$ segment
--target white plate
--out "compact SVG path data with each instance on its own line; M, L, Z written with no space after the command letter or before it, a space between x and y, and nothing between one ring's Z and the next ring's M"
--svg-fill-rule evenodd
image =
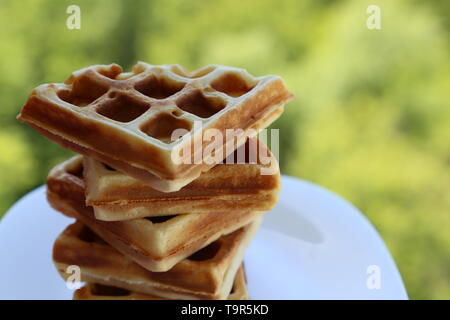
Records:
M272 212L267 213L263 224L249 248L245 260L247 272L249 292L253 299L407 299L406 291L397 268L386 247L376 231L359 211L347 202L330 192L311 183L283 175L283 184L279 202ZM0 226L0 299L70 299L74 291L67 288L53 266L51 258L52 245L56 237L72 220L65 217L50 208L46 201L43 185L26 195L13 206L1 221Z

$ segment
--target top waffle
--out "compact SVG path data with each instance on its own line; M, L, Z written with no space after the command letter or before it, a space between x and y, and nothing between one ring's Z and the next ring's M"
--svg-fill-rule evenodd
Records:
M215 152L221 150L224 158L231 153L247 139L248 135L247 129L259 130L267 126L281 114L284 104L293 97L286 88L282 79L276 76L253 77L244 70L214 65L210 65L193 72L187 72L178 65L167 65L155 66L140 62L133 67L131 72L123 73L121 67L115 64L92 66L75 72L62 84L45 84L34 89L18 118L27 123L53 141L71 150L94 158L147 183L158 190L166 192L178 190L212 167L213 154L205 154L202 150L212 142L201 138L206 129L216 129L223 134L224 139ZM191 161L179 164L172 161L171 154L179 155L189 149L191 153L182 155L191 159L199 156L203 161ZM175 129L185 129L185 135L173 141L170 136ZM226 139L225 129L242 129L230 139ZM201 148L195 148L196 155L189 146L201 144Z

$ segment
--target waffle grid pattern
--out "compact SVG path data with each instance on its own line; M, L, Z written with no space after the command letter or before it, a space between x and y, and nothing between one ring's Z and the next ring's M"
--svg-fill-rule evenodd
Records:
M56 93L56 103L61 104L77 113L81 113L94 119L108 123L118 123L132 133L141 136L146 135L158 142L171 143L171 133L176 129L180 128L192 131L194 121L199 121L203 124L222 111L223 114L241 101L247 94L256 89L260 82L268 77L257 78L253 77L243 70L219 66L210 65L193 72L188 72L178 65L155 66L140 62L132 68L132 72L123 73L121 67L115 64L107 65L98 65L77 71L63 84L55 84L45 85L51 87Z

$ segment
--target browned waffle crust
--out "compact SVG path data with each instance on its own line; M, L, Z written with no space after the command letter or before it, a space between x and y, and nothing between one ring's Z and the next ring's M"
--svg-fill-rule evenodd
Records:
M205 162L175 164L170 157L173 151L176 155L188 143L201 143L204 148L209 142L202 139L201 130L193 130L193 121L201 121L203 129L217 129L225 135L225 129L261 129L266 127L280 115L286 102L292 98L292 94L288 92L281 78L275 76L253 77L241 69L218 66L209 66L190 74L176 65L154 66L140 62L134 66L131 73L123 73L119 65L97 65L74 72L63 84L45 84L34 89L18 118L27 123L50 139L64 147L94 158L148 183L160 191L175 191L197 178L201 173L210 169L213 165ZM168 140L172 131L178 128L190 130L184 138L172 142ZM225 139L222 148L224 157L233 151L234 141ZM243 133L237 136L236 146L243 144L248 136Z
M138 265L107 244L88 228L80 222L76 222L68 227L56 240L53 249L53 259L56 267L64 279L71 275L65 271L70 264L79 266L81 273L81 281L119 287L131 291L153 295L165 298L178 299L224 299L228 297L237 271L242 260L245 249L253 236L259 222L255 222L221 238L186 259L182 260L167 272L151 272Z
M85 157L84 162L84 178L86 186L86 204L94 206L95 218L106 221L113 221L126 220L144 217L191 213L225 212L240 211L244 208L251 211L267 211L273 208L277 200L280 184L280 176L277 160L264 144L256 139L250 139L246 144L242 146L232 155L235 162L240 154L248 156L241 163L227 164L219 164L210 170L202 174L195 180L176 192L166 193L158 191L144 183L91 158ZM262 169L269 169L272 174L262 174ZM255 156L250 159L250 148ZM253 146L257 146L254 150Z
M74 292L73 300L164 300L168 298L134 292L124 289L111 286L107 286L94 283L89 283ZM246 284L244 267L242 264L236 274L233 286L227 300L248 300L249 298Z
M80 158L73 158L55 167L50 173L47 182L47 194L49 202L54 208L66 214L77 218L87 225L112 246L150 271L163 272L168 270L181 260L205 246L216 240L222 235L232 232L249 223L262 214L258 212L238 212L198 214L188 214L168 217L159 217L112 222L106 222L95 219L93 209L85 205L84 197L84 183L81 177L77 176L82 170L82 163Z

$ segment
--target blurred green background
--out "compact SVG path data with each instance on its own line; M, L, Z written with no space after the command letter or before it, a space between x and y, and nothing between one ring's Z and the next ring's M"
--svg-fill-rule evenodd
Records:
M33 87L46 82L61 82L73 71L92 64L119 63L127 69L139 59L153 64L178 63L192 69L211 63L232 65L245 68L255 75L280 74L298 98L288 105L285 113L272 127L280 128L282 172L315 182L340 194L364 212L380 232L397 262L411 298L450 299L450 116L449 1L311 0L269 1L261 0L177 1L61 0L24 1L2 0L0 4L0 126L0 216L22 195L44 182L49 169L70 154L16 121L15 117ZM368 30L366 8L372 4L381 6L382 30ZM68 30L66 9L71 3L81 6L81 30Z

